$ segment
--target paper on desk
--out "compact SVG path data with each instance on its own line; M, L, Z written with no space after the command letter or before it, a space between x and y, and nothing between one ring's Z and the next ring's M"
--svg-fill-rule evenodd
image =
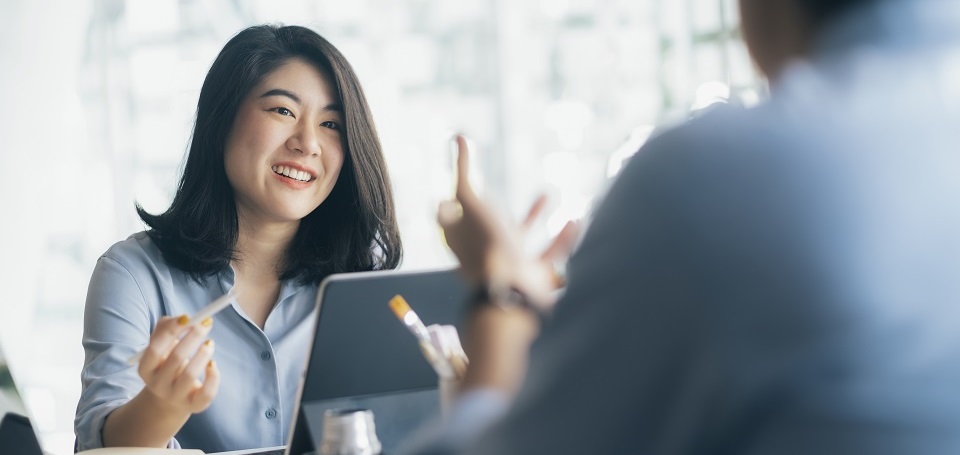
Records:
M144 448L99 448L80 452L75 455L204 455L204 452L200 450L190 449Z

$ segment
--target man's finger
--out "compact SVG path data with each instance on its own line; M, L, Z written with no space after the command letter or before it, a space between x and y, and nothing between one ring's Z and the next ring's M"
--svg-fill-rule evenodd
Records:
M456 140L458 148L457 167L457 198L462 201L464 197L471 197L473 193L469 180L469 152L466 140L463 135L457 135Z
M540 194L531 206L521 226L524 232L529 230L546 205L547 199L546 195Z
M444 229L448 229L454 226L462 217L462 208L458 202L454 201L442 201L438 208L438 222Z
M468 367L468 363L466 359L466 355L457 355L455 354L447 358L449 361L453 369L456 377L458 380L462 379L465 375Z
M571 252L580 234L580 223L576 221L568 221L561 231L551 242L541 255L541 260L548 261L564 260Z

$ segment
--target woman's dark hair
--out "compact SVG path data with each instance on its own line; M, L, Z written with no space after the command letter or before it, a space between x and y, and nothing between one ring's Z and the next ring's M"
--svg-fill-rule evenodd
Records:
M344 161L337 183L323 203L304 218L282 261L279 272L282 279L296 278L305 283L316 283L333 273L396 268L402 253L390 181L371 113L356 75L345 58L333 45L313 31L304 27L261 25L245 29L229 40L210 68L201 89L192 140L177 191L171 206L161 215L149 214L137 203L137 213L150 228L149 234L170 264L185 271L197 280L222 270L234 259L239 225L233 190L227 179L224 162L225 144L240 105L251 89L270 73L291 59L298 58L310 63L331 77L343 108L344 124L342 134Z

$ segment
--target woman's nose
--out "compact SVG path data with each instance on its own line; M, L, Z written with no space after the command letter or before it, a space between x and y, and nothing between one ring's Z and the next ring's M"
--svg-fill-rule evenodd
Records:
M288 140L287 145L289 149L293 150L305 155L318 155L322 152L318 133L315 128L307 127L298 128L296 133L291 136Z

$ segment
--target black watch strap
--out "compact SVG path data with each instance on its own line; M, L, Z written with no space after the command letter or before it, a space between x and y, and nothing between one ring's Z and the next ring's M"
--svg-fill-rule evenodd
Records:
M470 296L470 301L468 305L471 311L490 306L494 306L506 309L509 308L519 308L530 312L542 320L546 315L542 309L534 303L526 294L515 287L509 286L495 286L488 284L482 284L475 287Z

